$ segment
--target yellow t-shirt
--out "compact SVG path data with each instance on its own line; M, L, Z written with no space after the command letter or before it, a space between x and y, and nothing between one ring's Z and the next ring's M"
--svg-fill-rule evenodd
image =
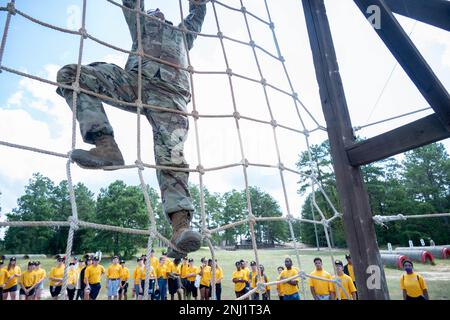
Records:
M349 275L351 278L354 283L355 281L355 277L353 267L353 265L348 264L347 266Z
M338 277L341 281L341 283L345 291L348 295L351 300L352 298L352 293L357 291L355 286L351 277L345 274L342 275ZM337 287L339 288L340 299L343 300L347 300L347 298L344 292L341 287ZM335 287L337 285L333 285L332 288L332 292L336 292ZM336 298L338 298L338 296L336 293ZM336 278L335 276L332 278Z
M20 280L20 284L27 288L32 286L37 283L36 276L36 274L32 271L25 271L25 272L21 274Z
M106 275L108 279L119 279L122 267L120 264L112 264L108 267Z
M38 268L40 269L34 270L34 271L36 275L37 279L37 282L42 281L40 280L45 279L46 275L46 271L42 268Z
M255 288L257 286L259 275L257 271L256 271L254 275L252 271L252 277L251 288ZM262 275L262 282L265 283L269 282L269 279L266 274ZM270 291L270 286L266 286L264 291L262 292ZM256 290L257 293L260 293L259 290Z
M244 270L244 274L245 274L244 278L248 283L250 280L250 269L247 267L246 267L242 270Z
M77 268L73 268L68 270L68 277L67 284L75 286L77 283L79 275L78 269Z
M128 281L130 277L130 273L128 268L126 267L122 267L120 273L120 274L121 281Z
M252 289L256 287L256 278L258 275L258 271L253 272L252 270L251 273L251 277L250 288L252 288ZM250 275L249 276L250 278Z
M85 280L87 279L89 284L95 284L100 283L102 274L105 273L105 268L101 265L93 266L95 265L91 265L87 267L85 271Z
M60 267L53 267L50 272L49 277L50 278L56 278L61 279L60 281L50 280L49 285L52 286L61 286L62 284L62 278L63 280L65 266L63 265Z
M166 268L166 272L169 273L179 274L179 264L177 267L174 263L170 263Z
M298 293L299 289L298 290L298 278L294 278L296 279L291 280L297 282L297 284L296 285L292 285L287 282L283 283L280 284L280 289L284 296L285 295L291 295L297 293ZM298 274L298 270L295 268L291 268L290 270L286 269L281 272L280 275L280 279L281 277L285 278L289 278L294 276Z
M13 277L4 288L4 290L8 289L18 284L18 279L20 278L22 271L21 273L21 269L19 266L15 266L14 269L7 271L9 272L9 276L12 276L13 274L17 274L18 276Z
M281 284L279 283L276 285L278 293L279 296L283 296L284 294L282 292ZM279 274L276 279L276 281L280 281L281 276Z
M157 278L163 277L161 278L167 279L167 267L164 263L162 266L160 265L159 264L156 270L156 274Z
M139 284L140 282L140 276L141 268L138 264L134 270L133 274L134 284Z
M215 274L215 279L217 284L218 280L222 280L223 278L223 271L221 267L216 267Z
M155 257L151 257L150 260L150 265L154 268L152 269L156 270L158 265L159 265L159 259Z
M199 272L199 268L198 268L194 266L190 267L189 265L187 268L186 274L196 273L194 274L196 275L189 277L187 277L187 280L190 281L195 281L196 277L196 276Z
M1 268L0 271L0 285L2 285L7 281L10 276L10 274L6 268Z
M144 267L139 269L139 273L140 277L141 280L145 280L147 270L145 265ZM150 279L155 277L155 273L153 267L151 266L150 265L149 278Z
M232 280L235 279L242 279L246 280L246 271L241 269L242 270L238 271L237 270L232 273ZM245 287L245 282L238 282L236 283L235 284L235 292L238 292L242 291Z
M186 263L182 263L179 267L179 273L181 278L184 279L188 277L186 275L188 274L187 270L188 272L189 265Z
M201 277L200 284L208 287L211 285L212 273L211 267L210 266L206 266L203 268L203 272Z
M332 288L334 284L331 282L310 278L308 278L308 284L309 286L314 288L316 294L319 295L329 295L332 290ZM315 270L310 273L311 276L319 277L332 280L332 277L327 271L323 270L317 271L319 270Z
M400 286L401 290L406 290L407 296L415 298L423 295L423 290L426 290L427 288L425 281L422 276L413 272L412 274L406 274L408 273L403 274L400 280Z

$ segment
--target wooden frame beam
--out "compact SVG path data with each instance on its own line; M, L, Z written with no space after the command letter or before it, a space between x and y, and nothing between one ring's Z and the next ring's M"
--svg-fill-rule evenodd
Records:
M351 166L357 166L364 165L407 151L450 137L450 132L442 124L436 114L433 114L413 122L401 127L366 140L346 148L347 153Z
M373 18L374 12L370 9L377 8L379 15L379 28L373 28L391 52L430 105L435 111L444 127L450 131L450 95L444 87L413 43L399 23L386 3L382 0L353 0L364 15L369 19Z
M322 107L326 122L331 149L333 164L336 176L338 194L343 213L343 218L346 237L354 268L359 298L366 300L383 300L390 299L384 271L377 243L374 225L367 192L365 189L361 171L359 167L353 167L349 162L344 146L354 141L351 123L338 66L330 28L323 0L302 0L317 79L319 85ZM377 278L377 284L372 286L370 280L373 276Z
M450 1L444 0L405 0L401 1L397 0L383 0L388 5L392 12L426 23L443 29L450 32Z

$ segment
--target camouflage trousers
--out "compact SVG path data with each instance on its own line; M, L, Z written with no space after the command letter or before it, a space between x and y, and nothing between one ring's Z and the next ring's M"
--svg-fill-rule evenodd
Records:
M187 116L169 112L151 110L146 108L142 111L152 126L155 158L156 165L171 166L183 168L189 168L184 157L184 143L187 137L189 122ZM80 87L121 101L135 103L138 97L137 93L138 87L138 76L136 72L124 70L117 65L97 62L81 67ZM85 93L78 93L76 115L84 142L93 144L95 136L99 133L114 135L114 131L109 122L102 104L103 102L123 110L136 113L137 108L101 99ZM193 206L188 187L188 172L158 169L156 172L161 194L163 208L167 216L172 213L183 209L193 212ZM177 110L186 110L186 98L178 94L167 91L159 77L150 80L143 77L142 82L142 99L144 103ZM69 85L75 82L77 65L71 64L60 69L57 75L57 82ZM58 87L56 92L65 98L71 109L73 105L73 90Z

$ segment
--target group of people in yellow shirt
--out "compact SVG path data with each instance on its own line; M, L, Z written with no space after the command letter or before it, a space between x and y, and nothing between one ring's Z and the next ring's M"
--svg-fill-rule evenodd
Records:
M175 295L177 295L178 300L191 299L197 300L198 296L202 300L210 300L212 292L212 280L213 276L212 269L212 259L202 258L200 267L194 266L194 259L191 258L175 259L171 262L164 253L159 259L154 256L154 252L152 249L148 263L147 257L143 256L137 259L138 264L133 273L134 284L132 294L135 299L142 299L144 295L145 285L145 281L147 270L147 265L149 265L148 280L149 278L148 291L148 297L153 300L167 300L167 291L170 295L171 300L175 300ZM215 295L216 300L221 300L223 272L222 268L217 263L215 259Z
M137 265L132 275L125 265L125 261L114 255L110 266L106 269L100 264L97 256L86 256L82 261L72 256L67 273L67 299L96 300L100 291L102 276L106 276L107 295L109 300L128 300L128 281L133 280L132 298L142 300L144 296L145 281L148 276L148 298L154 300L167 300L167 290L172 301L177 296L178 300L193 299L210 300L212 293L212 286L215 282L215 300L221 300L223 271L215 259L215 278L213 282L213 259L201 258L201 266L195 266L192 258L175 259L171 262L163 252L161 258L156 258L152 249L149 259L144 255L137 259ZM315 269L309 274L307 282L314 300L357 299L357 292L351 257L346 255L348 263L344 266L341 260L335 260L336 277L323 269L322 258L313 259ZM15 256L11 258L8 265L4 266L4 256L0 260L0 300L15 299L18 290L22 300L40 300L42 293L44 281L47 276L39 261L28 261L27 270L23 273L18 265ZM261 264L258 269L256 262L252 261L249 269L245 260L235 262L236 270L231 274L236 298L243 297L253 300L271 300L269 280ZM275 280L283 282L276 285L277 293L280 300L300 300L299 285L299 271L293 264L291 258L285 258L284 267L278 267L278 276ZM401 276L400 285L405 300L429 300L427 287L424 278L413 271L413 263L407 259L403 264L405 273ZM57 256L56 263L48 275L50 294L54 300L60 299L65 268L65 257ZM338 277L340 285L335 284ZM252 294L246 294L252 290Z

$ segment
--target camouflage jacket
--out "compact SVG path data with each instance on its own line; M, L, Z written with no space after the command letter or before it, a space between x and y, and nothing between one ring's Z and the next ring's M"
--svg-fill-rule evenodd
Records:
M187 67L187 52L182 32L174 29L168 21L164 23L141 15L141 25L142 45L145 53L152 56L183 67ZM151 79L158 75L162 81L159 81L170 91L182 94L188 99L190 98L190 91L189 74L187 71L178 69L152 60L146 57L142 58L142 73L144 77ZM200 32L206 13L206 4L198 5L190 3L189 10L189 14L184 20L184 24L189 31ZM130 30L133 42L132 51L137 51L138 47L137 25L136 12L123 9L124 15ZM138 57L130 54L124 70L137 72L138 68ZM189 50L192 48L196 35L191 33L186 33L186 42ZM124 6L131 8L136 8L136 0L123 0ZM144 1L141 1L141 11L144 11ZM178 27L182 27L181 23Z

